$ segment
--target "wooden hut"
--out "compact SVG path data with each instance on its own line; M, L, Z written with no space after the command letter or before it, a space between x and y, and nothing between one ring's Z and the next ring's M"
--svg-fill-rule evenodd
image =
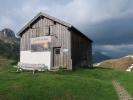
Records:
M53 69L64 68L68 69L72 69L78 66L84 66L91 67L92 63L92 40L87 37L73 26L72 25L53 17L44 13L40 12L16 34L21 38L20 49L20 63L23 63L27 69L29 65L30 66L36 67L40 65L45 65L49 70Z

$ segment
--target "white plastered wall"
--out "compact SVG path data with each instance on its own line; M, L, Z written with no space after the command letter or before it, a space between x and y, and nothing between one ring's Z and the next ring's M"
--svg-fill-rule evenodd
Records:
M50 70L51 54L51 52L49 51L42 52L38 52L24 51L20 51L20 62L30 64L45 64L48 68Z

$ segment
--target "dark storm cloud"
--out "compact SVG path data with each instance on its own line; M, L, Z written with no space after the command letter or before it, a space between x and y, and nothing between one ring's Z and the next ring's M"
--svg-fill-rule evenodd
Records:
M127 55L132 54L133 54L133 17L131 16L129 16L129 17L117 19L113 19L107 20L103 22L93 25L88 25L88 28L83 29L88 33L87 36L91 37L93 39L94 43L93 50L102 52L106 54L107 55L114 57L118 57Z
M108 55L112 57L119 57L131 54L133 54L133 44L130 44L126 45L94 45L93 47L93 51L98 51L106 55Z
M133 17L131 18L125 18L117 19L113 19L106 21L100 23L95 25L91 25L85 29L85 32L89 33L87 35L91 37L94 41L95 43L101 45L99 44L104 45L114 45L129 44L133 44Z

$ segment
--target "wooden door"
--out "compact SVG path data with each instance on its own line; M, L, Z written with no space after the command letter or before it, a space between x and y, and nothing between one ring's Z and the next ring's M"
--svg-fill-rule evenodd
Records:
M59 47L55 47L53 51L53 63L54 67L60 67L61 65L61 48Z

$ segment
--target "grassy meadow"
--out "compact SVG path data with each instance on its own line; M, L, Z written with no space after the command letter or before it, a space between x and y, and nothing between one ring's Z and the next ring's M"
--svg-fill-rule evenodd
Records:
M112 69L103 68L83 69L78 69L74 71L68 71L62 70L55 72L38 72L33 75L32 72L21 72L19 73L15 71L17 70L13 68L12 65L7 65L5 66L1 65L0 72L0 100L118 100L118 97L114 88L112 84L112 80L118 80L133 97L133 84L132 86L133 80L133 73L129 73L121 71L116 71Z

